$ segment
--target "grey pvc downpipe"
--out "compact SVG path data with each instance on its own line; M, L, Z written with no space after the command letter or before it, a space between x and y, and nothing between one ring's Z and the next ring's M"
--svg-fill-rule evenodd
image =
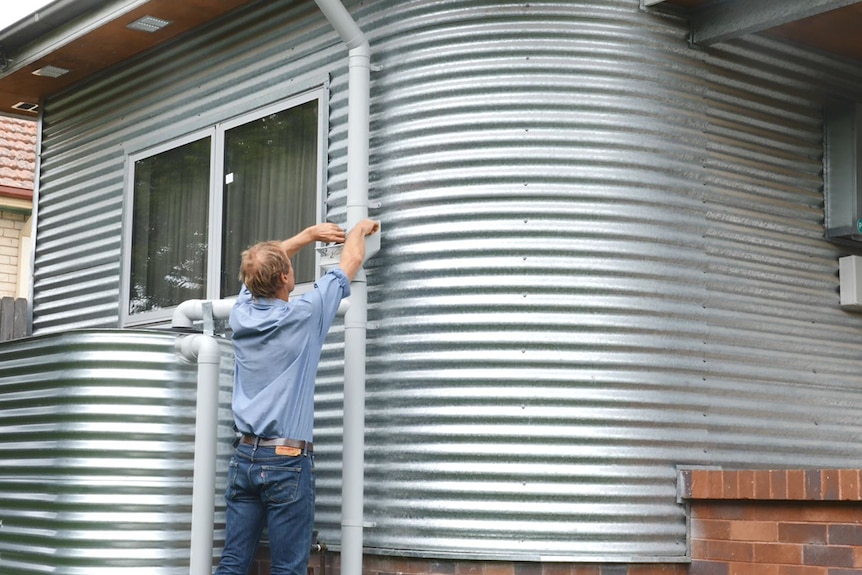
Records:
M175 344L175 350L185 360L197 363L197 389L193 470L192 507L189 575L211 575L212 567L216 467L217 457L219 374L221 357L218 341L213 336L204 334L193 334L179 337ZM213 301L197 300L186 300L175 309L172 319L172 328L189 328L210 313L212 319L227 319L234 304L234 299Z
M345 334L341 569L342 575L362 575L364 485L364 431L367 311L367 282L364 269L359 269L351 285L352 294L345 313ZM184 358L198 361L198 397L196 411L190 575L207 575L211 574L215 491L219 366L220 358L217 341L209 335L193 335L178 339L177 350ZM347 196L347 229L368 217L368 187L370 84L370 44L339 0L314 0L349 49ZM203 316L203 301L183 302L175 313L172 321L173 327L189 327ZM234 302L213 302L212 312L215 319L227 317Z
M341 551L341 575L362 575L363 542L365 421L366 345L367 317L367 282L364 269L359 269L351 285L351 302L344 319L345 338L343 412L342 538ZM348 140L347 173L347 228L351 229L359 222L368 217L368 189L370 90L370 46L364 34L339 0L315 0L319 8L348 48Z
M219 345L213 337L204 335L192 335L178 338L175 349L185 359L198 362L195 430L190 556L189 575L210 575L212 570L213 535L217 444L219 374L220 360Z

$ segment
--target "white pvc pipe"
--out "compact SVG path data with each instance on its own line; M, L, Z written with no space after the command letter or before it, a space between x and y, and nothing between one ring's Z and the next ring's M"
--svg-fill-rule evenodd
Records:
M339 0L315 0L321 11L350 50L363 45L368 46L368 42L363 33L346 9Z
M342 530L341 575L362 575L364 486L365 368L367 321L367 289L365 272L361 268L352 282L350 303L345 314L344 405L342 503ZM218 344L211 336L195 335L178 341L179 352L188 357L196 356L198 361L198 398L196 416L190 575L210 575L212 559L212 528L214 520L219 363ZM347 229L368 217L368 190L370 83L370 46L364 35L339 0L315 0L318 6L349 49L348 81ZM195 320L203 319L203 300L190 300L179 305L172 320L173 327L191 328ZM212 301L214 319L227 318L233 305L231 300Z
M189 575L210 575L212 570L213 537L217 444L219 377L220 355L218 342L212 337L203 335L191 335L178 338L176 345L177 352L188 361L197 361L197 392L195 428L190 555Z
M351 285L351 304L345 316L344 401L343 440L341 575L361 575L363 558L364 468L365 388L366 376L367 286L365 271L360 269ZM368 217L368 186L370 91L370 45L361 30L339 0L315 0L318 6L349 49L348 62L347 226L350 230L359 222Z
M346 314L344 322L345 328L344 388L342 496L342 548L341 555L342 575L362 575L364 486L365 417L366 361L367 305L358 305L354 303ZM359 270L350 287L355 298L362 297L367 303L367 286L364 270Z
M181 303L175 308L172 318L172 327L179 328L189 328L193 327L194 321L199 321L203 319L203 305L208 301L212 304L213 308L212 314L215 319L227 319L235 302L235 299L213 300L214 301L194 299L196 300L187 300Z
M345 330L345 364L343 402L344 408L343 423L342 518L341 575L361 575L363 559L364 497L364 463L365 441L364 435L365 405L365 370L367 306L354 306L350 308L344 320ZM356 277L363 276L351 284L352 297L356 300L366 301L367 293L364 270L360 270Z

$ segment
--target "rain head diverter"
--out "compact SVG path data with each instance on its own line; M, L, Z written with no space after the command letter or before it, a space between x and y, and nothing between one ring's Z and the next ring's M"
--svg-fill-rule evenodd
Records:
M278 299L254 298L244 285L229 316L235 355L235 372L232 405L236 426L241 433L267 438L288 438L313 442L313 415L314 385L322 346L342 299L350 295L350 282L342 270L332 269L316 282L312 290L288 301Z

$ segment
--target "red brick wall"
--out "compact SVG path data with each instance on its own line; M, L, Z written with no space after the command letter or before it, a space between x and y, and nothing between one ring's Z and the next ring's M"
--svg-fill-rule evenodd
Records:
M688 575L688 563L660 564L639 564L542 563L499 561L471 561L393 557L366 555L363 559L363 575ZM341 575L340 557L337 553L327 552L323 556L313 553L309 562L309 575ZM266 548L259 550L256 561L248 575L270 575L268 556Z
M687 470L680 473L680 497L688 504L691 559L690 575L862 575L862 506L860 502L860 470Z
M854 469L830 470L696 470L681 470L678 481L680 501L687 506L691 563L645 564L617 564L500 562L364 556L363 575L862 575L862 471ZM308 575L341 575L338 553L311 556ZM270 575L268 556L264 547L249 575Z
M637 575L686 575L688 564L619 564L557 563L539 563L498 561L456 561L377 557L365 557L363 568L364 575L391 575L395 574L416 575Z

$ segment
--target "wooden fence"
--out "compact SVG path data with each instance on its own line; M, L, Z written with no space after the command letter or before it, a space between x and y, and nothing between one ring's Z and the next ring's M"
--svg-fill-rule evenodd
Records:
M28 300L24 298L2 297L0 300L0 342L27 337L31 332L31 326Z

